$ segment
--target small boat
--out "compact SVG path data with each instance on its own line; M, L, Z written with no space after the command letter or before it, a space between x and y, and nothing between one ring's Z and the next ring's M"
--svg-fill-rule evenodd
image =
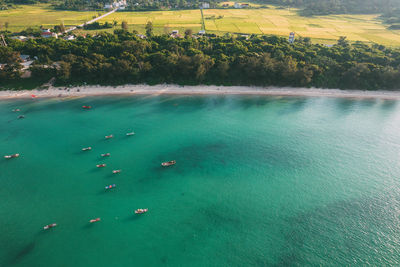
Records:
M21 155L17 153L16 154L8 155L7 155L3 157L7 159L16 158L20 156Z
M92 223L97 222L101 220L100 218L95 218L97 219L92 219L88 222Z
M113 174L117 174L121 172L121 170L113 170Z
M127 135L125 136L131 136L135 134L134 132L130 132L125 134Z
M116 187L116 185L114 184L112 184L107 186L106 185L105 189L112 189Z
M19 109L14 109L11 111L15 112L19 112L21 110Z
M52 224L47 225L42 228L45 230L47 230L56 226L58 225L56 223L52 223Z
M100 155L103 157L109 157L110 155L110 153L105 153Z
M20 115L19 117L18 115L18 119L22 119L26 117L24 115Z
M149 210L147 209L137 209L133 212L136 214L142 214L147 212Z
M81 107L84 109L91 109L91 106L87 106L85 105Z
M98 168L105 167L107 165L105 164L99 164L95 166Z
M171 166L176 164L176 161L175 160L171 160L173 161L164 162L161 164L164 168L165 167Z
M82 151L87 151L93 149L90 147L85 147L87 148L82 148Z
M114 137L112 134L110 135L105 136L105 139L109 139Z

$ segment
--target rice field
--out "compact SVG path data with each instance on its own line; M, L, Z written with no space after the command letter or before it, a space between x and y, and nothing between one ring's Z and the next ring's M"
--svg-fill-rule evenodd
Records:
M98 12L92 11L63 11L55 10L48 5L42 4L37 5L21 5L14 9L0 11L0 30L4 30L6 21L9 25L7 29L13 32L20 31L28 27L38 27L42 25L44 27L51 27L63 23L67 27L81 24L91 19L99 13L105 13L102 11Z
M335 42L341 36L345 36L352 41L358 41L371 42L394 46L400 46L400 31L388 30L384 24L378 19L378 15L337 15L310 17L304 17L298 16L295 10L277 9L272 7L263 9L209 9L203 10L205 18L206 32L219 34L230 33L253 34L274 34L284 36L288 36L291 31L295 32L297 36L310 37L316 42L331 43ZM156 33L160 33L167 32L173 29L177 29L181 31L190 28L195 32L201 29L201 15L199 10L183 10L181 11L130 12L117 12L102 20L105 21L111 21L115 20L119 22L127 21L131 28L143 32L144 26L148 21L152 21Z
M400 46L400 30L395 31L389 30L382 24L377 15L338 15L307 17L298 16L295 10L279 9L269 6L268 8L252 9L208 9L204 10L206 29L208 33L223 34L228 33L251 34L273 34L285 36L294 31L297 36L311 37L314 42L327 43L334 43L341 36L345 36L352 41L372 42L392 46ZM182 10L176 11L130 12L117 12L101 20L103 22L116 20L119 24L123 21L128 21L129 30L136 30L144 34L144 26L148 21L152 21L155 33L167 33L176 29L181 32L189 28L196 32L201 29L201 17L200 10ZM5 22L9 22L9 30L17 31L30 26L41 26L49 27L63 23L67 26L78 25L90 19L99 12L55 11L47 5L39 5L21 6L15 10L0 11L0 25L4 27ZM105 31L112 31L112 28Z

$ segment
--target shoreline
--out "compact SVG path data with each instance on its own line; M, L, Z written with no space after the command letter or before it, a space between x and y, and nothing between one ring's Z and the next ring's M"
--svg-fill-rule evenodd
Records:
M10 90L0 91L0 100L11 99L16 99L31 98L31 95L35 95L38 98L61 98L76 97L99 96L115 96L154 95L250 95L308 97L327 97L340 98L377 99L400 100L400 91L374 91L352 90L328 89L307 88L273 87L230 86L201 85L193 86L189 86L169 85L164 84L155 86L145 85L102 86L80 86L68 88L62 87L51 87L50 89L40 90L36 89L32 90Z

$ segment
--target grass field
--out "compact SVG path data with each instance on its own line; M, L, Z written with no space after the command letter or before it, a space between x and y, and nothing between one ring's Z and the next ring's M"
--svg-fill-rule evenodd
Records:
M264 9L210 9L204 10L206 28L209 33L223 34L227 32L249 34L275 34L287 37L291 30L304 37L311 37L314 42L333 43L341 36L345 36L352 41L358 41L373 42L393 46L400 46L400 30L395 31L389 30L377 19L377 15L338 15L311 17L312 18L298 16L296 10L278 9L271 7ZM177 28L182 32L190 27L196 33L201 27L201 15L199 10L182 10L177 11L131 12L117 12L101 20L101 22L117 20L120 24L123 20L128 22L130 31L134 29L144 33L144 25L152 20L156 33L165 33ZM0 11L0 25L4 25L5 20L9 22L11 30L18 30L30 26L51 26L60 24L63 20L66 26L83 23L98 12L53 11L43 4L36 6L27 6L9 11ZM213 16L217 17L223 16L219 19L212 19Z

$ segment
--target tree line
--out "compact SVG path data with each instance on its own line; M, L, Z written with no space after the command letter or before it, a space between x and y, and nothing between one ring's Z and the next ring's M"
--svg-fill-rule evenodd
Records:
M131 83L159 84L164 83L188 84L243 85L364 89L372 90L385 89L400 89L400 49L385 47L381 45L369 45L359 42L351 44L344 37L331 47L319 44L312 44L309 38L301 38L291 45L286 39L276 36L252 36L248 39L230 35L208 38L194 38L189 31L185 38L173 38L167 35L153 36L151 25L146 28L148 39L143 39L125 30L115 30L114 34L102 33L96 36L79 37L72 41L50 38L45 39L41 38L33 39L24 42L8 39L9 47L0 47L0 63L5 64L0 72L0 79L5 82L19 79L21 69L18 54L26 54L38 58L31 67L32 79L48 79L55 77L59 85L82 83L112 85Z

